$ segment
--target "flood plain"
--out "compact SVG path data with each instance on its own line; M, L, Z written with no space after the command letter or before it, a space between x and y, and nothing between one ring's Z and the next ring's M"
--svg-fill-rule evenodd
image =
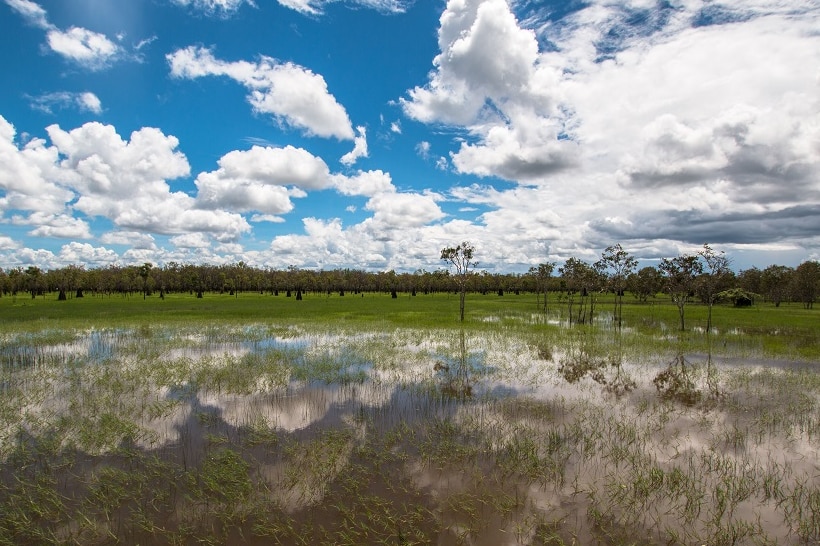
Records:
M629 332L606 327L540 330L509 328L501 322L479 329L355 328L276 324L111 328L8 334L0 342L0 544L620 544L817 544L820 539L820 378L816 363L778 360L725 350L725 342L697 352L684 343L632 344Z

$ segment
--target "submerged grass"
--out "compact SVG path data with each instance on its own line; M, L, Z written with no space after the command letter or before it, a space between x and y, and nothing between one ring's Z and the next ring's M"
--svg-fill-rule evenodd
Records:
M253 544L816 544L820 539L820 376L817 372L816 315L793 308L723 309L715 314L717 333L700 333L700 309L692 307L689 332L677 334L675 309L659 305L632 306L623 332L608 325L604 305L599 324L565 327L560 315L542 316L530 296L476 296L468 300L468 321L459 325L455 296L308 296L303 301L244 293L237 298L111 298L0 302L0 372L0 544ZM780 338L806 341L790 349Z

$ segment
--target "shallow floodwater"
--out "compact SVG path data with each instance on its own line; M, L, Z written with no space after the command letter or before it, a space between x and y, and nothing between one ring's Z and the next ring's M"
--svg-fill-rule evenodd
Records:
M588 334L539 339L502 328L477 332L399 329L386 332L315 330L272 325L252 325L241 328L216 327L203 331L156 328L45 333L3 340L0 350L0 544L81 543L197 544L201 543L466 544L816 544L820 539L820 381L815 364L745 359L708 354L625 355L620 338Z

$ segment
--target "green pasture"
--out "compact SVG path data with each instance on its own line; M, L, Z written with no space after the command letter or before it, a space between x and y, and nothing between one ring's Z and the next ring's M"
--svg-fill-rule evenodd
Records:
M150 325L172 325L264 323L361 327L367 329L420 328L465 328L469 330L493 330L503 326L528 335L558 337L588 331L607 332L615 329L611 320L615 296L605 294L596 300L594 325L573 325L568 334L567 301L551 293L546 312L535 294L468 294L464 324L458 319L458 295L454 293L418 294L399 293L395 299L389 293L305 294L302 299L266 293L245 292L237 295L210 293L199 299L190 294L169 294L164 297L135 295L90 296L58 301L56 292L32 299L26 295L0 298L0 332L38 332L95 327L128 327ZM686 330L680 333L677 307L663 296L642 304L627 295L623 309L625 338L633 345L645 345L649 348L683 343L689 350L727 350L741 355L813 360L820 360L820 310L804 309L801 304L785 303L777 307L766 302L742 309L721 303L713 307L713 332L706 336L707 306L697 303L686 305Z

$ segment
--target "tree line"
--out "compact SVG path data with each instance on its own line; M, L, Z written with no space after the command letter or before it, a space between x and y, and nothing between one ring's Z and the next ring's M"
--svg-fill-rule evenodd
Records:
M597 310L598 297L605 293L615 294L613 316L620 323L622 301L627 294L643 303L664 293L678 307L683 327L685 305L696 300L709 306L722 301L744 306L760 299L778 306L784 302L798 302L811 309L820 291L820 261L806 261L795 267L771 265L762 269L755 267L734 273L725 254L706 245L698 252L664 259L655 267L637 268L638 260L618 244L608 247L596 262L588 262L572 257L559 267L553 262L542 263L523 274L491 273L477 269L473 246L465 242L442 250L442 262L456 269L418 270L411 273L375 272L353 269L313 270L291 266L285 269L257 268L241 262L223 265L201 265L170 262L162 266L145 263L141 265L119 265L87 269L79 264L45 271L35 266L0 269L0 296L28 295L33 298L56 292L59 299L90 296L161 297L169 293L186 293L199 297L212 293L237 295L247 292L300 297L304 294L336 294L376 292L405 293L413 295L446 292L497 294L527 292L537 294L539 303L545 311L551 302L565 305L573 322L591 322Z

